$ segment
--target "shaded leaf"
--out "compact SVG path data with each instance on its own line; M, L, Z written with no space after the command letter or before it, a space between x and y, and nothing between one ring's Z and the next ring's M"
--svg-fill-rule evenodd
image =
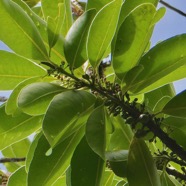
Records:
M87 142L85 136L78 145L75 151L74 152L71 162L71 185L74 186L80 185L83 186L87 186L87 185L91 186L100 185L103 171L104 163L103 159L98 156L89 146Z
M102 185L107 186L113 186L113 184L114 174L112 170L105 170L105 172L103 174L103 178Z
M8 181L7 186L25 186L27 183L27 174L25 170L25 166L24 166L20 168L11 175Z
M104 54L109 46L115 33L116 28L119 16L122 0L114 0L106 5L98 12L93 20L92 24L91 24L88 36L87 48L88 56L90 62L93 67L96 67L100 62L104 55Z
M67 61L72 69L80 67L87 59L86 46L88 31L93 18L96 12L95 9L92 9L86 12L77 19L76 22L74 22L72 26L68 32L65 39L65 43L64 48L65 54Z
M21 91L18 98L18 106L23 112L28 114L31 115L38 115L45 114L48 107L48 106L55 95L56 95L62 92L67 91L67 89L63 88L63 87L56 84L44 82L38 82L27 86L21 90Z
M105 115L104 108L103 106L99 106L93 111L87 121L86 126L86 139L88 144L94 152L100 156L104 161L105 158L106 138L106 132L105 119Z
M166 76L178 69L185 64L186 64L186 56L185 52L186 46L186 34L182 34L171 38L165 41L158 44L154 47L142 57L139 64L143 66L144 70L140 73L136 79L132 84L130 90L134 93L140 92L141 91L152 84L159 80L165 76ZM158 85L161 86L165 84L163 84ZM170 51L174 51L172 52L170 54Z
M186 90L184 90L184 91L180 93L171 99L165 106L162 111L163 113L174 116L179 117L181 117L186 118L186 105L185 101L182 101L186 99Z
M42 186L40 185L50 186L54 183L55 183L57 179L61 177L65 172L69 165L71 157L76 146L78 144L84 133L84 131L82 127L81 129L66 139L52 150L52 154L50 156L46 156L46 153L50 147L49 143L48 142L44 136L40 137L37 143L37 147L35 148L34 155L29 167L28 176L28 186Z
M142 186L146 186L144 185L153 186L161 186L161 185L158 173L152 157L148 148L143 140L134 138L131 144L129 151L128 161L127 170L127 178L130 186L137 186L135 185ZM144 178L146 179L141 179Z
M169 177L169 175L165 172L167 171L163 171L160 176L161 184L163 186L176 186L171 180Z
M89 92L83 91L76 91L72 90L70 91L64 92L54 97L49 106L44 118L43 123L43 129L49 143L53 146L55 145L62 140L64 140L64 136L62 139L63 133L64 135L63 130L68 130L68 126L70 129L67 134L71 133L73 128L73 123L79 118L84 115L87 116L87 112L91 111L89 109L93 108L93 105L95 101L95 97L91 94ZM82 125L78 126L79 127Z
M0 82L1 90L11 90L18 84L24 80L30 78L38 76L42 76L46 75L46 71L42 68L31 61L21 57L13 53L12 53L5 51L0 51ZM8 80L8 84L7 82Z
M164 14L159 11L156 12L156 10L153 4L147 3L146 4L142 4L133 10L127 17L122 24L118 32L113 57L113 66L117 75L120 79L123 79L125 73L136 65L138 62L149 42L149 40L152 34L152 30L156 21L156 18L160 13L162 17L163 15Z
M37 130L41 127L41 123L43 118L43 116L36 116L36 117L25 115L27 114L20 114L20 115L16 117L12 117L5 114L5 108L6 107L2 106L0 108L0 116L1 120L0 127L0 149L4 149L4 148L9 146L12 144L25 138Z
M42 60L49 60L45 46L43 42L40 34L32 20L17 4L9 0L1 0L0 3L0 10L1 8L0 17L0 24L4 26L1 29L0 35L0 39L5 43L14 51L19 54L23 56L31 59Z

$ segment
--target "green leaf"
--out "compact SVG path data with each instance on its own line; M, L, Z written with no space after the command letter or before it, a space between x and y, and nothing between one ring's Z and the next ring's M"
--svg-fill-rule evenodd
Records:
M110 151L106 152L106 158L109 162L109 164L112 170L117 176L122 177L126 177L127 175L127 168L128 154L128 150L121 150L117 151Z
M47 26L48 38L49 48L50 46L49 54L50 56L50 51L51 49L56 43L59 38L62 26L63 26L65 11L66 11L65 8L64 3L60 3L58 4L59 10L58 16L54 19L52 17L48 17L47 20Z
M91 94L85 91L76 91L72 90L70 91L64 92L54 97L49 106L44 118L43 123L43 128L45 135L51 146L55 146L56 144L62 140L64 140L64 137L62 138L63 134L64 135L63 130L67 131L67 134L71 133L73 128L73 123L77 121L77 119L84 115L86 116L89 111L93 108L95 100L95 97ZM79 128L83 125L78 125ZM68 127L70 127L70 130L68 130ZM81 124L84 122L80 123Z
M25 113L31 115L41 115L46 113L48 106L55 95L56 95L62 92L67 91L67 89L63 88L63 87L56 84L44 82L38 82L27 86L21 90L21 91L18 98L18 107Z
M30 7L34 7L40 0L22 0Z
M108 147L108 150L111 151L115 150L128 149L130 145L133 138L133 133L129 125L126 124L123 118L120 117L122 116L118 116L110 119L112 120L115 129L113 133L110 138L110 143Z
M40 77L32 77L34 78L30 78L23 81L16 86L13 90L9 98L6 103L6 107L5 108L6 114L15 116L21 112L21 110L19 109L17 104L18 96L21 90L26 86L34 82L38 81L42 81L42 78Z
M104 160L105 158L106 139L106 134L105 117L105 113L104 108L103 106L99 106L93 111L87 121L86 126L86 137L88 145L90 146L93 151L97 154Z
M156 17L161 13L161 17L164 14L159 11L156 12L156 10L153 4L147 3L139 6L131 12L122 24L118 32L116 42L115 48L113 56L113 66L117 75L120 79L123 79L125 73L135 66L144 52L149 42L149 40L152 34L152 30L156 21Z
M115 33L116 28L119 16L122 0L114 0L103 7L96 15L90 27L89 33L88 36L87 48L88 56L90 62L93 67L96 67L100 62L104 55L104 54L109 46Z
M165 172L167 171L163 171L160 176L161 181L161 185L164 186L176 186L171 180L169 177L169 175Z
M104 163L103 159L98 156L89 146L87 142L85 136L78 145L75 151L74 152L71 162L71 185L73 186L82 185L80 186L85 186L89 185L90 186L94 186L101 185L101 180L103 171Z
M179 117L181 117L186 118L186 105L185 101L182 101L186 99L186 90L183 91L171 99L165 106L162 111L163 113L174 116Z
M84 130L81 130L84 128L82 128L72 135L66 139L52 150L52 154L50 156L46 156L46 153L50 147L49 143L48 142L44 136L41 136L37 144L37 146L34 153L33 158L29 167L28 176L28 186L42 186L40 185L50 186L54 183L55 183L57 179L61 177L65 172L69 165L71 157L73 153L75 148L84 134Z
M92 9L86 12L77 19L72 26L66 36L65 41L64 50L67 61L69 64L71 69L77 68L81 66L87 59L86 46L88 31L93 18L96 12L95 9Z
M25 186L27 183L27 174L25 170L25 166L24 166L20 168L12 174L8 180L7 186Z
M145 94L145 101L146 105L148 108L149 109L155 113L160 112L167 102L174 96L175 96L175 92L174 88L172 84L169 84L154 90Z
M107 4L112 1L110 0L95 0L97 1L88 0L87 3L86 10L93 9L93 8L96 9L97 12Z
M29 116L25 114L21 114L18 116L17 117L13 117L6 115L4 106L1 106L0 109L0 116L1 120L0 127L0 149L4 149L4 148L9 146L12 144L25 138L37 130L41 127L41 122L43 118L43 116L37 116L35 117Z
M107 186L113 186L113 184L114 174L112 170L105 170L104 175L103 173L103 178L102 185Z
M186 56L185 52L186 46L186 34L182 34L171 38L165 41L158 44L154 47L142 57L139 64L143 66L144 70L140 73L136 79L132 84L130 90L134 93L140 92L147 87L164 77L172 73L176 70L180 68L182 66L186 64ZM165 85L160 82L159 86ZM174 51L172 52L170 54L170 51ZM174 77L173 80L174 82Z
M5 43L14 51L18 54L31 59L41 60L45 60L45 61L49 59L47 53L45 46L43 42L40 34L32 20L25 12L24 10L20 8L17 4L9 0L1 0L0 3L0 10L1 8L0 17L0 24L4 26L1 29L0 35L0 39Z
M46 75L46 71L42 68L31 61L21 57L13 53L12 53L5 51L0 51L0 84L1 90L11 90L18 84L22 81L26 79L31 78L37 76L42 76Z
M163 120L163 126L164 126L171 129L171 133L168 135L173 139L185 149L186 149L186 118L169 117L168 117Z
M61 176L54 184L51 185L54 186L63 186L64 185L65 186L66 184L66 177L65 176Z
M143 140L134 138L131 144L129 151L128 161L127 172L127 178L130 186L137 186L135 185L142 186L147 186L145 185L152 186L161 186L161 185L158 173L152 157L148 148ZM146 179L141 179L144 178Z
M6 148L1 151L3 156L7 158L21 158L26 157L30 146L30 142L28 138L27 138L25 139L24 139L15 143L10 146ZM4 164L9 172L13 172L26 163L24 162L12 162L10 163L4 163Z

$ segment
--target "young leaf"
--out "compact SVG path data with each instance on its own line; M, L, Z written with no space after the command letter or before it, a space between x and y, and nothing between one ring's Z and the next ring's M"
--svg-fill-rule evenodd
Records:
M99 106L93 111L87 121L86 126L86 137L88 145L90 146L93 151L97 154L104 160L105 158L106 139L106 132L105 119L105 115L104 108L103 106Z
M93 67L96 67L100 62L104 55L104 54L109 46L115 33L116 28L120 12L121 4L122 4L122 0L114 0L103 7L96 15L90 27L90 28L88 36L87 47L88 57L90 62Z
M27 185L27 174L25 170L25 166L23 166L20 168L12 174L8 180L7 186L23 186Z
M114 174L112 170L105 170L105 172L103 174L103 178L102 185L107 186L113 186L113 180L115 175Z
M0 24L3 25L1 29L0 35L0 39L5 43L14 51L18 54L31 59L42 60L46 61L49 59L48 56L46 49L39 32L37 28L30 17L15 3L9 0L1 0L0 3Z
M31 61L21 57L13 53L12 53L5 51L0 51L0 76L1 76L0 80L0 84L1 90L11 90L18 84L24 80L30 78L38 76L42 76L46 75L46 71L42 68ZM8 84L7 82L8 79Z
M77 68L81 66L87 59L86 46L88 31L93 18L96 12L95 9L92 9L86 12L77 19L72 26L66 36L65 41L64 50L67 61L69 64L71 69Z
M4 149L4 148L9 146L12 144L25 138L37 130L41 127L41 122L43 118L43 116L37 116L35 117L29 116L25 114L20 114L19 116L15 117L7 116L5 112L5 108L6 107L2 106L0 108L0 116L1 120L0 127L0 149Z
M87 2L86 10L92 9L96 9L97 12L107 4L112 1L110 0L96 0L96 4L95 1L89 0Z
M164 14L160 12L162 11L156 11L155 6L154 8L153 4L148 3L139 6L131 12L122 24L118 32L116 41L115 48L113 55L113 66L117 75L120 79L123 79L125 73L135 66L138 62L148 44L150 38L152 34L152 30L156 21L155 19L156 19L157 14L161 13L161 17Z
M186 48L186 34L182 34L171 38L165 41L158 44L143 56L139 64L143 66L144 70L140 73L134 82L130 86L130 90L134 93L140 92L147 87L164 77L170 74L185 64L186 64L185 60L186 58L185 50ZM160 87L164 84L159 84ZM172 52L170 54L170 51L174 51Z
M7 158L9 157L10 158L22 158L26 157L30 146L30 142L28 138L26 138L22 140L17 142L6 148L1 151L3 156ZM5 163L3 164L7 167L6 168L9 172L13 172L19 168L20 167L26 164L25 163L24 161L22 162L11 162Z
M186 118L186 105L185 101L182 101L186 99L186 90L184 90L184 91L180 93L171 99L165 106L162 111L163 113L177 117L181 117Z
M67 89L63 88L63 87L56 84L49 83L45 82L37 82L39 83L34 83L30 85L29 85L22 89L18 97L18 107L25 113L31 115L40 115L45 114L49 104L55 95L56 95L62 92L67 91Z
M152 186L161 186L160 179L153 159L148 148L143 140L134 138L130 147L129 152L127 170L127 178L130 186L137 186L135 185L142 186L147 186L145 185ZM144 178L146 179L141 179Z
M75 148L81 139L85 131L81 129L66 139L61 143L59 145L52 149L52 154L48 156L47 157L46 152L49 150L50 146L44 135L40 137L39 142L38 140L37 146L34 152L33 158L30 164L28 174L28 186L42 186L40 185L50 186L54 183L55 183L57 179L61 177L65 172L69 165L71 157L73 153Z
M96 186L101 185L101 180L103 171L104 163L103 159L98 156L89 146L87 142L85 136L78 145L75 150L71 161L71 185L74 186L80 185L83 186L88 186L86 185L92 186Z
M81 116L85 115L86 116L89 109L93 108L93 105L95 101L95 97L91 94L85 91L75 91L71 90L73 91L69 91L61 93L54 97L49 106L44 118L43 123L43 128L45 135L51 146L54 146L62 140L64 140L64 136L62 139L63 133L64 135L63 130L69 127L71 129L67 132L70 133L73 128L73 124L79 117L81 120Z

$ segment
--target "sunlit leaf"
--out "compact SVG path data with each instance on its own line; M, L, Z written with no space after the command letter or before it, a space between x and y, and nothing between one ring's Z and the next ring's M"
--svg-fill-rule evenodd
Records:
M152 157L148 148L143 140L134 138L130 147L129 152L127 170L127 178L130 186L137 186L135 185L142 186L147 186L145 185L152 186L161 186L161 185L158 173ZM146 179L141 179L144 178Z
M23 88L20 93L18 99L18 106L23 112L28 114L31 115L40 115L45 113L47 109L49 104L55 95L56 95L62 92L66 91L68 90L56 84L49 83L45 82L37 82L39 83L34 83Z
M32 20L17 4L9 0L1 0L0 3L0 10L1 8L0 17L0 24L3 25L1 29L0 35L0 39L4 42L14 51L19 54L23 56L31 59L42 60L49 60L48 55L40 34Z
M186 56L185 52L186 46L186 34L182 34L171 38L165 41L158 44L154 47L142 57L139 64L143 66L144 70L140 73L136 79L132 84L130 90L131 91L136 93L141 91L152 84L164 77L172 73L178 69L182 66L186 64ZM161 86L165 84L163 84L158 85ZM170 54L170 51L174 51L172 52ZM174 78L171 80L174 81Z
M88 0L87 3L86 9L88 10L94 8L95 8L97 12L107 4L112 1L110 0L96 0L96 2L91 0Z
M104 163L103 159L98 156L89 146L87 142L85 136L78 145L73 155L71 162L71 185L74 186L80 185L83 186L87 186L87 185L91 186L100 185L103 172Z
M112 170L105 170L105 172L103 174L103 178L102 185L107 186L113 186L113 184L114 174Z
M7 158L24 158L26 157L30 146L30 142L28 138L27 138L25 139L24 139L15 143L10 146L6 148L1 151L3 156ZM17 169L25 164L25 162L23 161L21 162L12 162L4 163L4 164L9 172L13 172Z
M146 3L139 6L131 12L122 24L118 32L115 47L113 58L113 65L116 73L119 78L122 79L127 71L134 67L138 62L148 44L150 38L152 34L152 30L156 21L157 14L159 14L163 15L160 10L156 12L156 10L152 3L151 5L150 3Z
M37 144L37 146L34 152L34 155L29 167L28 176L28 186L42 186L40 185L50 186L54 183L55 183L57 179L61 177L65 172L69 165L71 157L76 146L79 142L83 135L84 131L81 129L75 133L61 143L52 150L52 154L48 156L46 156L46 152L49 150L50 146L48 142L44 136L41 136Z
M71 68L72 69L77 68L83 64L87 59L86 46L88 31L93 18L96 12L95 9L92 9L86 12L77 19L72 26L66 36L65 41L64 49L66 58Z
M92 148L91 149L103 159L105 159L106 138L106 131L105 120L105 116L104 107L102 106L98 107L91 113L91 114L87 121L86 126L86 137L88 145Z
M25 138L37 130L41 127L41 122L43 118L43 116L36 116L36 117L25 115L27 114L20 114L19 116L15 117L7 116L5 113L5 108L6 107L2 106L0 108L0 119L1 117L0 126L0 149L4 149L4 148L9 146L12 144Z
M22 0L27 4L28 4L29 7L32 7L36 5L40 0Z
M8 181L7 186L25 186L27 183L27 174L25 170L25 166L24 166L20 168L11 175Z
M96 15L91 25L88 36L87 48L88 56L90 62L93 67L95 67L99 64L111 42L115 32L117 24L121 6L122 2L122 0L114 0L103 7Z
M84 114L86 115L90 108L93 108L93 105L95 101L95 97L91 94L85 91L75 91L71 90L73 91L69 91L61 93L54 97L49 106L43 121L43 129L48 141L49 141L52 146L56 145L59 141L64 140L64 136L62 139L63 133L64 135L63 131L65 128L68 132L69 133L68 134L72 132L71 130L73 129L73 125L70 125L73 123ZM69 132L68 127L70 127L70 128ZM80 126L77 127L81 127L81 124Z
M13 53L12 53L5 51L0 51L0 84L1 90L11 90L18 84L22 81L26 79L38 76L42 76L46 75L46 71L38 65L35 64L31 61L21 57ZM8 84L7 82L8 80Z
M186 90L184 90L184 91L180 93L171 99L165 106L162 111L163 113L174 116L179 117L181 117L186 118L186 105L185 101L182 101L186 99Z

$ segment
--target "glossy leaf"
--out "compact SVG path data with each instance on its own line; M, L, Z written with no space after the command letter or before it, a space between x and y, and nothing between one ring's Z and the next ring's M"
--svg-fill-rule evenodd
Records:
M7 186L25 186L27 183L27 174L25 170L25 166L24 166L20 168L11 175L8 181Z
M185 149L186 149L186 118L169 117L168 117L163 120L163 126L170 128L171 128L172 132L171 130L171 133L168 135L172 138Z
M22 81L26 79L31 78L37 76L44 76L46 73L46 71L42 68L31 61L21 57L13 53L8 52L4 51L0 51L0 76L1 76L0 80L0 84L1 90L11 90L18 84ZM8 84L7 82L8 80Z
M85 136L78 145L75 151L74 152L71 162L71 185L74 186L80 185L83 186L87 186L87 185L91 186L100 185L103 171L104 163L103 159L98 156L89 146L87 142Z
M135 185L142 186L146 186L144 185L153 186L161 186L161 185L158 173L152 157L148 148L143 140L134 138L130 147L129 152L128 160L127 173L127 178L130 186L137 186ZM144 178L146 179L141 179Z
M179 117L181 117L186 118L186 103L182 100L185 100L186 98L186 90L184 90L184 91L180 93L171 99L165 106L162 111L163 113L174 116Z
M65 41L64 49L66 58L68 63L69 63L71 69L77 68L81 66L87 60L86 45L88 32L91 22L92 24L92 19L93 19L96 12L95 9L92 9L86 12L77 19L72 26L66 36Z
M23 56L31 59L42 60L47 60L49 59L47 53L47 52L41 37L40 34L35 25L28 15L19 6L13 2L9 0L3 0L1 1L0 2L0 10L1 8L0 17L0 24L4 26L1 29L0 35L0 39L4 42L14 51L19 54Z
M69 126L72 130L73 126L71 125L79 118L85 114L86 115L89 110L89 109L93 108L93 105L95 101L95 97L91 94L87 92L83 91L75 91L71 90L73 91L69 91L61 93L54 97L49 106L43 121L43 129L49 143L50 143L52 147L62 140L64 140L64 136L62 139L64 129L67 130ZM70 129L67 134L71 133ZM77 127L81 127L81 124L80 126Z
M91 113L91 114L87 121L86 126L86 137L88 145L90 146L93 151L97 154L104 160L105 158L106 139L106 131L105 120L105 116L104 107L102 106L98 107Z
M49 83L45 82L37 82L39 83L34 83L23 88L20 93L18 99L18 106L23 112L28 114L31 115L38 115L45 114L49 104L55 95L56 95L62 92L66 91L68 90L56 84Z
M141 91L152 84L164 77L170 74L185 64L186 64L186 56L185 52L186 46L186 34L181 34L183 35L176 36L158 44L143 56L139 64L143 66L144 70L140 73L136 79L132 84L130 90L131 91L136 93ZM174 52L170 53L170 50ZM163 84L158 85L161 86L165 84Z
M45 137L41 136L39 140L36 148L34 152L34 155L29 167L28 176L28 186L42 186L40 185L50 186L54 183L55 183L57 179L61 177L65 172L69 165L71 157L76 146L79 142L83 135L84 131L81 129L75 133L61 143L52 150L52 154L50 156L46 156L46 153L50 147L50 146Z
M118 151L110 151L106 152L106 158L109 162L109 164L112 170L117 176L122 177L126 177L127 175L127 169L128 153L130 151L126 150L120 150Z
M13 90L9 98L6 103L6 107L5 108L6 114L15 116L21 112L20 107L19 109L17 104L18 96L23 87L24 87L28 85L37 81L39 81L43 80L39 77L32 77L34 78L30 78L23 81L16 86Z
M111 2L111 0L95 0L97 1L88 0L87 3L86 10L87 10L95 8L97 12L107 4Z
M90 62L93 67L95 67L99 64L111 42L115 32L117 24L121 6L122 2L122 0L114 0L103 7L96 15L91 25L88 36L87 48L88 56Z
M152 4L148 3L139 6L131 12L122 24L118 32L116 42L115 50L113 56L113 65L116 73L119 78L122 79L127 71L134 67L138 62L148 44L150 38L152 34L152 30L154 25L156 21L156 18L160 13L162 17L163 15L162 11L156 11L155 7Z
M171 180L169 177L169 175L165 172L167 171L163 171L160 177L161 181L161 185L164 186L176 186Z
M30 146L30 142L28 138L27 138L25 139L24 139L15 143L10 146L6 148L1 151L3 156L7 158L21 158L26 157ZM7 167L6 168L9 172L13 172L25 164L24 160L23 162L17 162L5 163L3 164Z
M174 96L175 96L175 91L173 86L171 83L169 86L169 84L154 90L145 94L145 102L148 108L155 113L160 112L167 102Z
M9 146L12 144L25 138L37 130L41 127L41 122L43 118L43 116L36 116L36 117L25 115L27 114L20 114L19 116L15 117L7 116L5 113L5 108L6 107L2 106L0 108L0 116L1 120L0 127L0 149L4 149L4 148Z

